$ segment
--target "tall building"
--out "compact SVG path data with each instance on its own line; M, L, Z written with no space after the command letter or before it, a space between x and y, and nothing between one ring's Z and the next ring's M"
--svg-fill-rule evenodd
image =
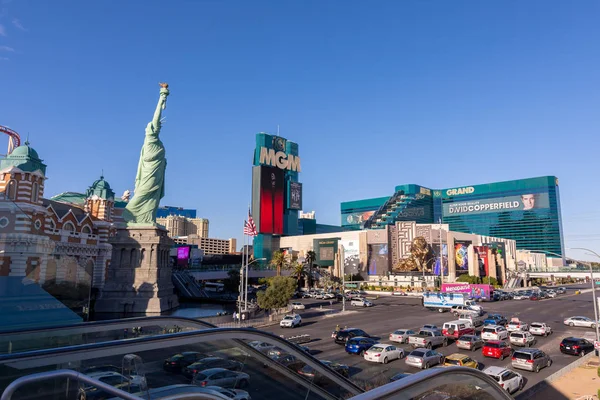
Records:
M197 217L197 210L193 209L185 209L181 207L167 206L160 206L157 210L157 218L165 218L172 215L175 216L180 216L188 218L193 219Z
M452 231L504 238L515 240L517 248L543 252L553 255L564 255L564 245L558 179L553 176L541 177L444 189L431 189L416 185L398 185L391 196L341 203L342 226L349 229L359 229L364 228L379 229L400 221L415 221L419 223L446 223Z
M176 237L194 235L207 238L209 235L209 220L202 218L192 218L176 215L170 215L166 217L157 218L157 223L164 226L168 231L170 237Z
M191 235L188 236L173 237L175 243L180 244L196 245L198 249L203 250L205 255L232 254L237 254L237 241L235 238L225 239L220 239L203 237L199 237L195 235Z

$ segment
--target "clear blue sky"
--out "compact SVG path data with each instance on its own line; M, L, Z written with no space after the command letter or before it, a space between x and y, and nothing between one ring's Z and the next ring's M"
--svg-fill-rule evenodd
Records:
M26 135L48 165L47 197L65 191L83 191L103 172L118 195L132 188L145 126L150 119L157 100L159 80L169 82L171 90L162 137L168 151L167 194L162 204L197 208L199 215L210 219L212 237L240 237L251 189L251 161L255 132L274 132L280 124L281 135L300 144L305 210L316 210L319 222L339 225L341 201L389 195L397 184L416 183L431 187L449 187L545 175L559 176L567 246L586 246L600 252L599 118L600 102L600 3L593 1L350 1L346 0L280 1L78 1L0 0L0 122Z

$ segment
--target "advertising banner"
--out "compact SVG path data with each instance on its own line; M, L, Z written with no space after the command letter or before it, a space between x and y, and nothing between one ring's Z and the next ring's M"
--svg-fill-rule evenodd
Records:
M445 216L466 215L472 215L492 212L513 211L525 211L529 210L549 208L550 206L548 192L534 194L530 193L519 195L493 198L473 200L453 202L448 202L443 204L443 212Z
M302 210L302 184L298 182L289 182L288 187L288 209L298 210Z
M367 261L368 269L367 271L368 275L385 275L389 271L389 267L388 244L368 244L368 256Z
M371 211L360 212L354 213L347 213L342 215L342 226L355 225L359 225L367 221L377 210L373 210Z
M461 271L468 271L468 246L471 245L471 241L455 241L454 252L455 250L455 263L457 274Z
M284 195L284 171L278 168L261 166L260 171L259 206L260 210L259 217L258 232L268 234L283 234Z
M490 299L490 296L493 291L493 286L489 285L481 284L453 283L443 283L441 291L447 293L469 293L470 298L478 299L479 298Z
M442 248L442 258L441 258L443 266L444 266L443 271L444 275L447 276L448 274L448 245L443 243ZM437 251L435 264L434 265L434 271L433 271L435 275L441 275L442 269L441 270L439 251L439 246L434 246L434 251Z
M188 246L182 246L177 248L177 265L180 266L187 266L188 264L189 259L190 255L190 247Z
M332 238L330 239L313 239L313 246L316 256L315 263L321 267L334 266L335 258L337 253L338 245L338 238Z
M358 241L354 240L349 241L341 241L340 243L343 248L344 266L344 270L345 274L350 274L354 275L359 273L360 266L359 253Z
M489 276L489 269L488 250L489 250L487 246L474 246L474 253L478 256L479 264L479 273L481 277L485 276Z

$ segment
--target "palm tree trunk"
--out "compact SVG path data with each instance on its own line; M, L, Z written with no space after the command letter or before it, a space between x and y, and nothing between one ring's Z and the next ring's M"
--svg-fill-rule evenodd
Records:
M281 274L281 267L279 264L277 267L277 276L280 276Z

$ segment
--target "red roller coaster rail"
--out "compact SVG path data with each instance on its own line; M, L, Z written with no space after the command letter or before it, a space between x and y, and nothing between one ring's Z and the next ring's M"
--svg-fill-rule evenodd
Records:
M20 135L15 131L7 127L0 125L0 132L7 134L9 137L9 141L7 155L11 153L13 149L20 146L21 142Z

